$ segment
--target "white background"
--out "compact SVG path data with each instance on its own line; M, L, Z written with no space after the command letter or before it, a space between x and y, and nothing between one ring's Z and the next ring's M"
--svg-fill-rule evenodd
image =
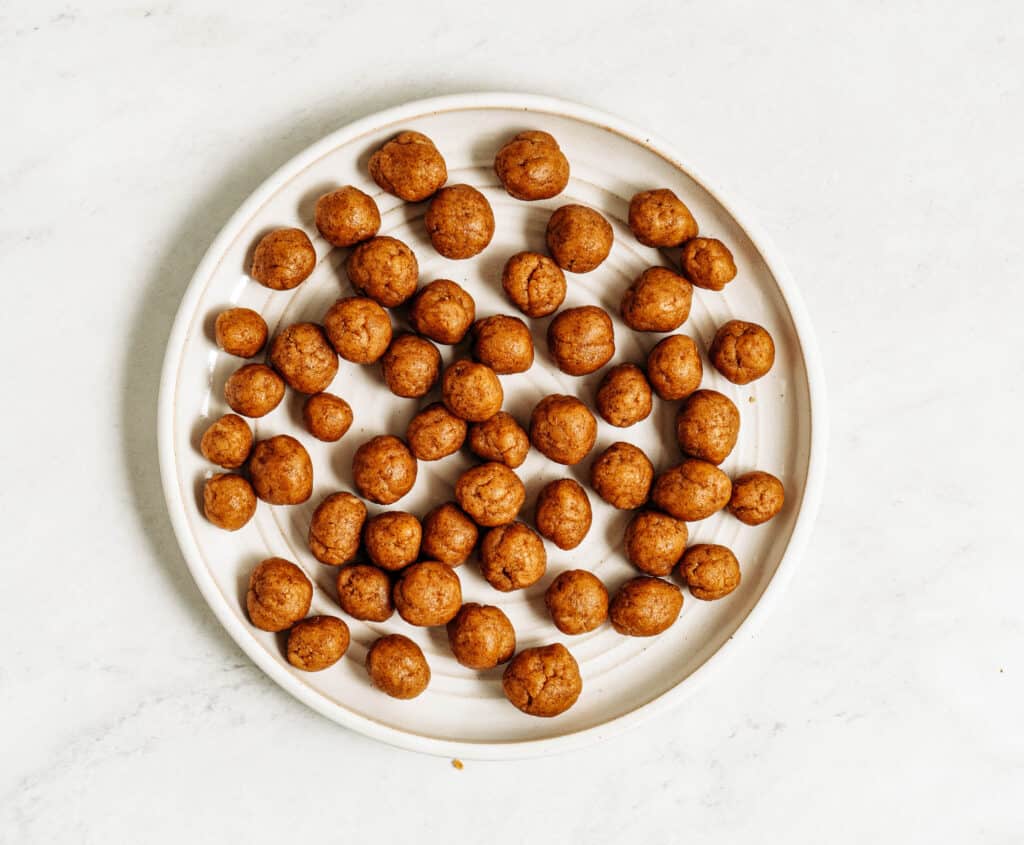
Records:
M555 842L1013 842L1024 834L1024 623L1024 476L1020 428L1024 355L1024 8L1018 3L369 3L0 2L0 396L0 842L450 841ZM154 419L160 359L177 303L203 251L233 210L275 168L326 132L377 109L424 96L489 88L548 93L617 113L671 141L709 180L755 216L786 255L816 325L829 384L832 430L827 498L809 551L781 605L755 640L680 709L607 744L552 759L452 767L448 761L395 750L347 732L302 707L255 670L213 620L188 576L166 518L157 469Z

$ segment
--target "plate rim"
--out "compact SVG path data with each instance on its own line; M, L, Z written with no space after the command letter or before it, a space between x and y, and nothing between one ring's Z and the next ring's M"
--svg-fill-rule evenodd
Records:
M750 640L783 594L809 542L823 494L828 436L828 413L824 374L814 330L799 290L778 250L762 229L731 200L726 200L667 142L625 120L592 107L548 96L513 92L473 92L415 100L364 116L331 132L283 163L242 203L221 228L198 265L182 297L167 342L161 373L157 411L158 458L165 501L177 542L189 570L208 607L239 648L282 689L333 722L396 747L441 756L480 760L502 760L542 756L575 749L615 736L679 705L700 688L742 641ZM800 509L784 552L762 595L729 638L687 677L651 701L599 725L554 737L503 742L470 742L440 739L394 728L333 705L297 679L255 642L246 626L229 610L202 561L187 522L184 501L177 482L173 429L174 402L180 358L205 280L246 221L282 184L330 149L381 126L430 114L473 109L508 109L549 113L595 125L641 145L682 171L718 202L742 228L774 277L793 322L808 382L810 435L807 474Z

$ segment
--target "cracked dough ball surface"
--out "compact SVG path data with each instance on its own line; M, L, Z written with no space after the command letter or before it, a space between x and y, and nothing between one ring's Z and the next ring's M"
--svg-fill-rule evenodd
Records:
M295 624L289 633L287 642L286 655L290 664L303 671L321 671L337 663L347 651L350 640L349 628L343 620L332 616L314 616L302 620Z
M313 469L309 454L299 441L289 435L278 435L256 443L249 461L250 476L257 496L272 505L291 505L300 504L308 500L312 493Z
M340 299L326 312L323 321L327 337L340 357L357 364L375 363L386 351L392 340L393 331L389 315L378 303L368 297L355 296Z
M377 504L386 505L395 503L411 490L417 477L417 464L416 459L405 444L399 438L389 435L379 435L362 444L355 452L352 463L354 484L362 497Z
M611 601L609 616L613 626L617 632L629 636L646 637L658 635L668 629L678 618L683 602L682 592L676 585L658 578L646 576L639 576L626 582L619 590Z
M328 392L319 392L308 397L303 406L303 420L308 431L319 440L326 442L335 442L341 439L349 429L353 421L353 413L350 405L342 398Z
M635 331L654 332L667 332L676 330L686 321L690 313L692 301L692 285L683 277L664 267L657 266L646 269L626 290L621 301L620 312L626 325Z
M463 473L456 482L455 495L460 507L478 526L493 527L513 522L525 500L525 486L513 471L503 464L492 462L472 467Z
M520 318L504 315L495 315L477 321L473 326L473 357L478 361L490 367L498 374L510 374L524 372L530 368L534 360L534 345L529 327Z
M595 210L578 204L571 204L560 207L553 213L547 225L546 238L548 248L555 262L564 270L576 273L592 272L609 256L613 242L613 230L607 220Z
M300 393L311 394L322 392L331 384L338 370L338 356L320 326L313 323L294 323L277 334L272 343L269 355L269 362L289 386Z
M741 579L740 566L733 552L725 546L712 544L698 544L688 548L679 565L679 575L686 583L692 596L700 600L709 601L723 598L732 592L739 586Z
M265 344L268 336L268 327L262 316L252 309L244 308L233 308L220 312L215 321L215 340L219 348L229 354L243 358L251 358L258 354Z
M585 405L573 396L553 394L541 399L532 412L529 432L531 442L535 448L550 459L560 464L573 465L584 459L596 442L597 424L595 417Z
M683 247L681 255L681 264L684 276L694 285L709 290L720 291L735 278L737 271L731 251L719 240L711 238L702 238L698 237L687 242Z
M624 442L616 442L607 448L594 462L591 467L591 485L601 498L616 508L629 510L640 507L647 502L654 476L654 467L642 450L632 444Z
M590 529L592 522L592 510L589 499L583 487L573 479L565 478L554 480L545 485L539 493L535 507L535 524L539 533L564 551L577 547L583 540Z
M595 630L608 618L609 594L603 583L593 574L585 570L576 569L562 572L551 584L545 592L545 603L554 624L563 634L576 635Z
M481 571L485 579L497 590L507 592L527 587L537 582L546 572L547 558L543 542L538 534L523 522L514 522L493 528L485 534L480 549Z
M690 211L674 192L668 189L657 189L640 192L634 195L630 201L628 215L628 224L637 240L646 246L660 248L677 246L697 236L698 226Z
M232 410L245 417L256 418L264 416L274 410L284 397L285 389L284 380L269 367L263 364L246 364L232 373L225 382L224 395L227 403Z
M634 516L627 527L624 538L625 553L628 560L645 574L656 576L668 576L681 558L688 542L688 528L685 522L668 515L654 511L642 511Z
M453 568L437 561L424 561L410 566L403 571L393 589L393 602L401 617L410 624L424 627L445 625L456 615L462 603L462 597L460 580Z
M482 423L474 423L470 429L470 450L484 461L493 461L502 463L514 469L521 465L526 459L530 446L529 438L524 430L509 413L502 411Z
M441 189L431 200L424 221L431 242L439 254L450 259L468 259L482 252L490 242L495 232L495 222L492 209L486 197L478 190L468 185L458 184Z
M272 557L262 561L251 573L246 598L246 604L249 617L254 626L264 631L275 632L285 630L307 615L310 607L313 593L312 585L300 568L291 562L279 557Z
M685 398L698 388L703 377L703 367L697 347L694 341L686 335L671 335L658 343L649 353L647 361L647 378L656 394L665 401L673 401Z
M307 538L310 551L319 562L329 565L341 565L352 561L358 553L362 531L367 515L366 506L355 496L345 491L328 495L317 507L312 516Z
M240 530L256 513L257 499L250 482L240 475L234 474L216 474L206 480L203 490L203 508L206 519L219 528L230 531Z
M465 359L454 361L444 372L442 383L442 397L445 405L452 413L469 422L483 422L498 413L504 400L504 393L501 383L493 369L484 364Z
M596 406L603 419L610 424L619 427L628 427L646 419L651 413L653 406L653 397L651 387L641 368L633 364L626 363L614 366L604 375L596 397Z
M441 358L438 348L428 340L411 333L400 333L394 337L387 351L381 359L383 377L392 393L398 396L408 398L418 398L427 394L436 382L440 374Z
M659 475L652 490L652 499L659 508L675 518L688 522L704 519L725 507L730 500L732 486L729 477L715 465L698 459L687 459L678 465L666 470Z
M447 182L447 172L445 160L431 139L425 135L412 131L405 131L391 139L372 155L369 162L369 173L378 186L384 190L408 202L420 202L431 196Z
M449 345L461 342L475 320L476 311L474 300L459 284L447 279L438 279L423 287L415 297L410 312L410 321L416 332L438 343Z
M391 617L394 611L391 595L391 582L387 574L376 567L365 564L350 564L339 568L336 583L339 605L344 612L356 619L364 621L382 622Z
M393 237L379 236L361 243L352 250L345 262L347 275L355 288L384 307L392 308L402 304L416 293L418 281L418 263L412 250L403 242Z
M516 199L531 201L551 198L562 192L568 183L570 172L569 163L554 137L548 133L540 131L526 131L518 134L501 148L495 158L494 169L505 190Z
M453 414L441 403L432 403L416 414L411 420L407 428L406 437L410 449L418 460L434 461L455 453L462 447L467 435L467 425L465 421Z
M576 660L565 646L557 643L535 648L524 649L509 663L503 675L503 688L506 696L513 705L526 714L541 717L554 717L566 711L577 701L582 690L582 681Z
M746 525L760 525L776 516L784 505L785 496L782 482L775 476L763 471L752 471L735 478L732 484L732 491L728 506L729 512Z
M775 358L775 348L773 340L768 331L758 324L737 320L733 320L724 324L718 329L709 351L709 357L714 367L729 381L736 384L745 385L766 375L772 368Z
M478 534L477 525L455 503L447 502L436 507L426 514L422 524L423 536L421 548L424 556L437 560L450 566L458 566L467 560L476 545Z
M535 252L523 251L512 256L505 264L502 276L503 290L511 302L528 317L539 318L553 313L560 307L566 296L567 286L563 271L551 258Z
M207 460L224 468L235 469L245 463L252 449L254 437L248 424L237 414L226 414L212 423L203 434L200 445L200 451Z
M376 640L368 651L366 658L366 666L372 685L392 697L405 700L415 698L425 690L429 683L431 675L429 666L419 646L409 638L399 634L391 634Z
M504 612L496 606L467 603L462 606L457 614L447 625L448 642L453 655L461 665L477 670L489 669L506 662L514 655L516 644L516 635L512 624Z
M255 249L250 274L255 280L264 286L273 290L289 290L295 288L311 275L317 263L317 256L312 243L304 231L294 228L283 228L271 232L261 239Z
M374 564L385 570L398 571L414 562L419 555L422 537L422 528L418 519L410 513L399 511L386 511L375 516L368 520L363 529L363 540L366 553Z
M606 311L594 305L562 310L549 324L547 334L549 350L559 369L567 374L577 376L589 374L599 369L609 361L615 352L615 341L612 320Z
M733 450L738 439L740 427L740 416L738 408L728 397L716 391L704 389L695 391L685 401L677 413L676 420L677 441L682 451L687 455L705 460L716 465L721 464Z
M375 201L367 194L352 186L346 186L323 195L317 201L315 211L315 225L323 237L332 245L338 247L348 247L373 237L381 226L381 217Z

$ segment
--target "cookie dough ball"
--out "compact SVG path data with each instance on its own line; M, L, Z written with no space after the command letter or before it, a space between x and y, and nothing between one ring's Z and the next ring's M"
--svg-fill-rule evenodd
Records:
M354 454L352 467L354 483L361 496L377 504L386 505L396 502L412 489L417 475L417 460L399 438L389 435L379 435L361 445Z
M501 148L495 158L494 169L505 190L516 199L531 201L551 198L562 192L568 183L570 172L568 161L553 136L543 131L526 131L518 134Z
M340 357L357 364L368 364L376 362L386 351L392 340L392 325L386 311L374 301L366 297L347 297L339 300L328 310L323 319L325 331L330 342Z
M501 408L504 397L503 388L496 374L489 366L466 359L461 359L453 363L445 370L442 385L442 395L444 403L452 413L469 422L482 422L494 416Z
M353 413L349 404L343 399L331 393L321 392L309 396L303 405L303 417L306 428L317 439L326 442L337 442L349 429L353 421Z
M345 613L358 620L376 622L382 622L390 618L394 611L391 595L391 583L387 574L374 566L363 564L350 564L339 569L336 583L339 605Z
M433 195L447 180L446 162L430 138L418 132L405 131L389 141L372 155L369 162L369 172L374 181L384 190L408 202L419 202Z
M337 663L346 652L350 642L350 635L348 627L344 621L334 616L312 616L297 623L288 634L286 654L290 664L303 671L320 671Z
M591 467L591 484L594 489L606 502L619 509L636 509L647 502L654 476L654 467L642 450L631 444L623 442L617 442L608 447L594 462Z
M251 358L258 354L266 342L268 335L268 327L261 315L249 308L233 308L220 312L215 321L215 340L218 347L228 354L244 358Z
M545 603L555 625L563 634L576 635L595 630L607 619L609 606L609 595L605 586L598 578L588 571L577 569L562 572L552 583L545 593Z
M355 496L346 492L339 492L327 496L314 511L308 533L308 545L315 558L321 563L331 565L343 565L355 559L360 546L362 531L367 515L366 506Z
M413 455L419 460L434 461L455 453L462 447L467 435L467 425L465 421L451 413L442 403L432 403L414 416L407 427L406 438Z
M470 468L460 476L456 484L455 495L460 507L480 526L492 527L510 523L515 519L525 500L525 486L514 472L503 464L492 462Z
M592 524L592 510L589 499L583 487L573 479L564 478L552 481L545 485L539 493L535 507L535 524L539 533L563 550L575 548L583 541Z
M476 360L489 366L498 374L509 374L525 372L532 365L534 358L534 350L532 336L526 324L518 318L504 315L496 315L477 321L473 326L473 356Z
M463 288L454 282L446 279L438 279L423 287L413 301L410 313L410 321L415 331L439 343L448 345L460 343L474 322L476 312L474 300Z
M200 445L200 451L205 458L215 464L224 468L233 469L240 467L248 457L253 447L253 435L248 425L239 415L227 414L212 423L203 434Z
M295 288L311 275L317 263L317 256L312 243L304 231L296 228L283 228L271 232L261 239L255 249L250 275L259 283L273 290L289 290Z
M295 505L307 501L312 494L313 470L309 454L299 441L289 435L278 435L256 443L249 462L249 469L252 483L258 497L272 505Z
M563 310L550 323L547 332L547 340L550 352L560 370L574 376L585 375L596 371L606 364L615 353L615 340L611 317L602 309L594 305Z
M461 581L453 568L436 561L423 561L405 569L393 589L393 601L401 617L410 624L427 627L447 624L457 613L462 603Z
M371 518L366 524L363 531L363 539L365 550L373 563L384 570L395 571L402 569L415 561L419 554L422 535L422 530L419 520L412 514L399 511L387 511Z
M416 292L418 280L418 263L412 251L405 243L392 237L380 236L360 244L349 254L345 264L347 274L354 287L384 307L393 308L405 302Z
M775 347L771 336L768 331L758 324L737 320L733 320L724 324L718 329L709 351L709 357L714 367L729 381L736 384L745 385L767 374L772 368L775 358Z
M224 396L231 409L240 415L252 418L262 417L274 410L284 397L285 384L282 378L270 368L262 364L248 364L239 368L227 379L224 389Z
M421 694L429 684L431 675L429 666L419 646L412 640L402 635L394 634L382 637L375 641L368 651L366 658L366 666L372 685L393 698L406 700L414 698Z
M695 238L684 244L681 255L681 264L683 273L692 284L702 288L717 291L724 289L725 285L735 278L737 271L731 252L719 239Z
M690 211L674 192L668 189L658 189L640 192L633 196L630 202L628 216L628 224L635 237L644 245L657 248L677 246L697 236L698 226Z
M264 631L275 632L285 630L306 616L310 608L313 592L312 584L299 567L283 558L272 557L262 561L251 573L246 598L246 604L249 617L254 626Z
M672 401L686 398L699 387L703 374L703 367L697 347L693 340L685 335L671 335L658 343L649 353L647 361L647 376L650 384L660 398L667 401Z
M620 311L624 322L635 331L656 332L667 332L676 330L685 322L690 313L692 301L692 285L686 279L666 268L657 266L646 269L626 290L621 301Z
M440 372L441 358L439 351L430 341L411 333L399 333L393 340L381 361L383 376L390 390L397 396L411 398L421 397L430 391L437 380Z
M658 635L668 629L678 618L683 602L683 596L680 587L656 577L640 576L624 583L611 601L609 614L612 625L618 633L629 636L646 637Z
M567 286L564 274L560 267L548 257L534 252L525 251L513 255L505 265L502 277L502 286L509 300L527 316L533 318L543 317L553 313L560 307L565 298Z
M480 552L482 574L495 589L506 592L527 587L537 582L545 574L547 561L546 551L539 535L522 522L513 522L490 529L484 536Z
M315 212L315 223L322 236L335 247L347 247L366 240L374 236L380 228L381 218L377 205L371 197L353 186L345 186L335 191L324 194L317 201Z
M490 204L482 193L469 185L461 184L440 189L430 202L424 221L431 242L439 254L450 259L468 259L482 252L491 241L495 230L495 221Z
M577 662L563 645L557 643L523 650L509 663L503 675L503 689L507 698L513 705L526 714L541 717L554 717L568 710L577 700L582 690L582 681Z
M783 484L778 478L766 472L754 471L740 476L732 482L732 491L728 506L729 512L746 525L759 525L773 518L783 507L785 498Z
M206 480L203 490L203 499L204 515L214 525L224 530L235 531L243 527L254 515L257 505L256 496L250 483L242 476L235 474L216 474Z
M530 445L528 436L508 412L499 412L485 422L473 424L470 430L470 450L483 460L500 462L512 468L518 467L525 461Z
M696 599L708 601L720 599L734 591L740 583L741 577L739 563L731 550L724 546L712 544L699 544L688 548L679 565L679 575L686 583L691 593Z
M688 529L686 523L671 516L654 511L642 511L634 516L627 527L624 538L625 553L628 560L639 569L649 575L656 576L665 576L669 575L684 553L688 539Z
M740 414L734 403L726 396L716 391L705 389L692 393L681 406L676 417L676 428L677 440L682 451L689 456L703 459L716 465L722 463L736 445L740 427Z
M596 396L596 403L598 411L607 422L618 427L628 427L647 418L651 412L653 403L651 387L642 370L634 364L620 364L610 369L603 378Z
M725 507L730 500L732 487L729 477L716 466L698 459L688 459L658 475L652 490L652 499L659 508L674 517L688 522L704 519Z
M312 323L297 323L289 326L277 334L271 346L269 357L270 363L290 387L299 392L309 394L321 392L331 384L338 369L338 357L320 326Z
M516 641L515 630L505 613L498 607L473 603L463 605L456 616L447 625L448 642L454 656L460 664L469 668L481 670L490 669L511 659L515 651Z
M590 410L575 397L561 394L552 394L541 399L532 412L529 431L531 444L548 458L560 464L573 465L584 459L594 445L597 433L597 422Z
M461 565L472 553L478 538L478 530L476 525L456 504L448 502L436 507L423 518L421 551L425 556L453 567Z
M547 225L546 238L548 248L555 262L564 270L576 273L585 273L595 270L609 255L613 242L613 230L607 220L596 211L581 205L571 204L560 207L553 213Z

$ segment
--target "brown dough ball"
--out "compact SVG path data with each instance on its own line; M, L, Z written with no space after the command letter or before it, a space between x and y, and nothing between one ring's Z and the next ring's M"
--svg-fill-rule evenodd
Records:
M268 326L260 314L248 308L233 308L220 312L215 321L215 339L218 347L228 354L244 358L251 358L258 354L266 342L268 335Z
M277 334L272 343L269 354L269 362L291 388L299 392L309 394L321 392L331 384L338 369L338 357L320 326L312 323L296 323L287 327Z
M308 533L308 545L315 558L322 563L330 565L341 565L352 561L358 553L362 531L367 515L366 506L355 496L346 492L339 492L327 496L314 511Z
M253 486L259 498L273 505L295 505L307 501L312 494L313 470L309 454L299 441L289 435L278 435L256 443L249 462L249 468Z
M585 375L596 371L606 364L615 353L615 340L611 317L602 309L594 305L562 310L548 325L547 340L550 352L560 370L574 376Z
M476 524L455 504L449 502L438 506L427 513L423 520L422 527L423 534L421 548L423 555L454 567L461 565L470 555L477 542L478 532Z
M439 254L450 259L468 259L482 252L490 242L494 234L495 222L490 204L482 193L469 185L461 184L440 189L430 202L424 221L431 242Z
M538 496L535 508L535 524L539 533L563 550L575 548L583 541L592 524L592 509L587 494L581 485L573 479L566 478L553 480L544 486Z
M690 313L692 301L692 285L686 279L663 267L654 266L647 269L627 288L622 299L620 309L623 320L632 330L652 332L667 332L676 330L685 322Z
M290 664L303 671L320 671L337 663L347 651L350 641L349 629L345 622L334 616L313 616L298 622L289 633L287 643L287 658Z
M537 253L525 251L513 255L505 265L502 277L502 286L510 301L527 316L533 318L543 317L555 312L561 305L565 298L567 286L563 271L552 259Z
M683 452L689 456L703 459L716 465L721 463L731 452L736 444L740 428L740 414L734 403L726 396L716 391L706 389L693 392L681 406L676 417L677 440Z
M374 566L363 564L350 564L339 569L336 583L339 605L347 614L358 620L376 622L382 622L390 618L394 611L391 595L391 583L387 574Z
M383 376L390 390L397 396L411 398L420 397L428 393L436 382L440 373L441 357L437 348L430 341L411 333L399 333L392 341L381 361Z
M683 247L680 260L684 275L692 284L705 289L720 291L735 278L737 271L731 252L719 239L695 238L686 243Z
M345 264L347 274L354 287L381 305L390 308L396 307L410 298L416 291L418 280L418 263L412 250L399 239L380 235L360 244L349 254Z
M647 361L647 377L654 391L663 400L672 401L686 398L699 387L703 374L703 368L697 347L693 340L685 335L671 335L658 343L649 353Z
M425 690L429 683L431 675L429 666L421 649L414 641L400 634L391 634L380 638L373 643L366 656L366 666L372 685L393 698L405 700L415 698Z
M690 211L674 192L668 189L657 189L637 193L630 201L628 216L628 224L636 238L644 245L657 248L677 246L697 236L698 226Z
M467 435L467 425L465 421L451 413L442 403L433 403L424 408L411 419L407 428L406 437L410 450L417 459L429 461L438 460L456 452L462 447Z
M509 374L525 372L532 365L534 358L534 349L531 333L526 324L518 318L504 315L496 315L477 321L473 326L473 357L480 362L486 364L499 374Z
M509 664L503 675L503 688L506 696L511 703L526 714L541 717L554 717L568 710L577 700L582 690L582 681L577 662L563 645L556 643L550 645L522 650Z
M698 544L687 549L679 565L678 576L686 582L691 594L697 599L707 601L720 599L734 591L741 581L741 574L739 564L733 552L725 546L710 544Z
M607 220L596 211L581 205L571 204L560 207L553 213L547 225L546 238L548 248L555 262L564 270L576 273L586 273L594 270L608 257L613 243L613 230Z
M639 569L649 575L660 576L668 576L683 554L688 540L688 529L686 523L671 516L654 511L642 511L634 516L627 527L624 538L625 553L628 560Z
M732 383L745 385L767 374L772 368L775 358L775 347L771 336L768 331L758 324L737 320L732 320L724 324L718 329L709 351L709 358L717 370Z
M341 247L348 247L373 237L381 226L381 217L375 201L367 194L352 186L346 186L332 192L324 194L318 199L315 210L315 225L326 240L334 246Z
M683 605L683 597L680 587L656 577L639 576L624 583L612 600L609 615L613 626L618 633L629 636L647 637L659 634L668 629L677 619Z
M785 498L783 483L776 477L764 471L754 471L741 475L732 482L732 491L728 506L729 512L746 525L759 525L773 518L783 507Z
M246 604L250 620L254 626L264 631L275 632L285 630L306 616L310 608L313 592L312 584L299 567L283 558L272 557L262 561L251 573L246 598Z
M503 464L492 462L473 467L463 473L457 481L455 492L459 505L479 526L492 527L510 523L515 519L525 500L525 486L514 472Z
M323 318L324 328L328 338L339 355L346 360L359 364L375 363L385 352L392 341L392 325L386 311L371 298L354 296L338 300L327 312Z
M515 651L516 641L515 630L505 613L499 607L468 603L463 605L455 617L447 625L448 642L452 652L459 664L472 669L484 670L492 668L511 659Z
M377 504L387 505L396 502L412 489L417 475L417 461L404 443L399 438L389 435L379 435L362 444L353 455L353 477L355 486L360 495Z
M594 574L584 570L577 569L562 572L551 584L545 592L545 603L555 625L563 634L574 635L585 633L596 629L607 619L609 606L609 595L605 586Z
M452 413L469 422L482 422L494 416L501 408L504 397L503 388L496 374L489 366L466 359L461 359L451 364L444 372L442 387L442 394L444 403Z
M470 430L470 448L473 453L485 461L497 461L513 468L520 466L525 460L530 446L529 439L526 433L508 412L499 412L485 422L473 424Z
M652 492L652 499L660 509L677 518L688 522L704 519L725 507L731 496L731 480L717 466L701 460L691 458L661 473L656 480Z
M526 131L518 134L501 148L495 158L494 169L505 190L516 199L531 201L551 198L562 192L568 183L570 172L568 161L553 136L542 131Z
M241 415L253 418L261 417L271 412L282 400L285 390L285 384L282 378L270 368L262 364L248 364L241 367L229 376L224 386L224 396L231 409Z
M419 555L422 536L422 530L419 520L412 514L399 511L387 511L373 517L366 524L363 531L363 540L366 551L372 562L380 568L390 571L397 571L414 562Z
M216 474L206 480L203 490L203 498L204 514L211 523L224 530L233 531L240 529L250 520L256 511L257 501L253 489L248 480L238 474Z
M374 181L384 190L408 202L419 202L433 195L447 180L446 162L430 138L418 132L405 131L389 141L372 155L369 162L369 172Z
M627 363L618 365L610 369L603 378L596 397L597 410L607 422L618 427L628 427L648 417L653 407L652 391L649 382L641 369L637 365Z
M607 448L594 462L591 467L591 484L594 489L606 502L619 509L635 509L645 504L648 500L654 476L654 467L643 451L630 443L616 442Z
M462 602L461 584L458 576L451 567L436 561L425 561L408 566L393 587L393 601L401 617L410 624L424 627L445 625L457 614Z
M410 321L415 331L439 343L451 345L461 342L473 323L476 313L474 300L463 288L454 282L446 279L439 279L430 283L420 290L413 301L410 313Z
M212 423L203 434L200 445L200 451L207 460L224 468L233 469L240 467L248 457L253 447L253 434L247 423L239 415L227 414Z
M550 459L560 464L571 465L583 460L596 442L597 424L595 417L585 405L574 397L560 394L552 394L541 399L532 411L529 432L532 445Z
M316 266L317 256L312 243L304 231L296 228L283 228L271 232L261 239L255 249L250 275L261 284L273 290L289 290L295 288L311 275Z
M538 534L523 522L513 522L490 529L484 536L480 552L482 574L495 589L506 592L527 587L537 582L546 572L547 557L543 542Z
M353 413L349 404L343 399L331 393L321 392L309 396L303 405L303 417L307 430L316 438L325 442L337 442L349 429L353 421Z

